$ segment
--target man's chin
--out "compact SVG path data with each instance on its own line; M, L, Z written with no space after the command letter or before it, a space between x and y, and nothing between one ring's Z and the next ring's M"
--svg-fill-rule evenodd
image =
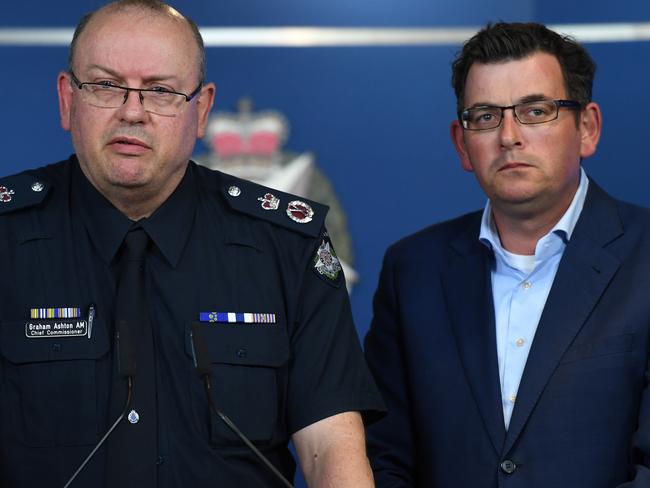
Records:
M122 175L116 176L111 179L110 183L113 187L120 188L128 190L134 190L146 188L151 182L151 178L139 174L137 175Z
M491 203L496 206L504 209L507 208L513 211L525 213L529 213L536 205L538 193L529 188L527 189L519 189L511 188L506 191L499 191L490 196Z

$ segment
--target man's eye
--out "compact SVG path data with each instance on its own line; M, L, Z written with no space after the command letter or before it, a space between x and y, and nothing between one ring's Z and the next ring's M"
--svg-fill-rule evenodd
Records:
M114 87L119 86L114 83L110 81L100 81L96 83L99 85L109 87Z
M526 106L525 107L524 113L526 117L533 118L547 117L554 112L554 106L546 103L540 102L542 103L537 103Z
M547 115L547 111L541 108L532 108L527 111L527 115L531 117L539 117Z
M165 87L155 86L157 87L152 87L151 90L160 93L172 93L172 90L169 89Z
M496 116L493 112L489 111L482 110L480 111L476 111L472 118L473 123L482 124L492 122Z

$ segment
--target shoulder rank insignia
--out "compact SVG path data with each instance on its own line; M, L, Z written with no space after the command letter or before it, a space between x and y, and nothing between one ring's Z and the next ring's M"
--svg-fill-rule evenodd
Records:
M5 203L9 203L12 199L12 195L15 193L13 189L8 189L8 188L4 186L0 186L0 202Z
M309 223L312 219L314 215L314 211L310 205L302 201L298 200L292 200L288 205L286 211L288 217L297 222L302 224Z
M246 180L228 176L222 185L222 192L229 205L234 209L252 216L257 217L313 237L318 236L322 230L327 212L329 208L325 205L303 198L299 198L294 195L275 190Z
M6 177L0 179L0 214L36 205L40 203L48 193L49 185L45 182L40 180L28 173L23 172L18 174Z
M321 238L321 242L312 261L313 269L318 276L327 282L338 287L342 281L341 279L343 274L341 263L337 256L327 232L323 232Z

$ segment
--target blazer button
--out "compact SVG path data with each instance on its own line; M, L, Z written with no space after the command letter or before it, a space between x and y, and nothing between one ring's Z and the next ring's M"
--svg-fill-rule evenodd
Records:
M501 470L505 473L507 474L511 474L516 470L517 466L512 460L507 459L503 461L502 461L500 465Z

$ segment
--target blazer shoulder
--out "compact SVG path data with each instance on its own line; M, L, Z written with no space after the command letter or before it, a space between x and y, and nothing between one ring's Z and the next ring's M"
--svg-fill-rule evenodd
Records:
M428 255L440 254L442 250L447 249L452 243L461 242L470 245L478 241L482 210L479 210L448 220L433 224L401 239L390 246L388 252L397 256L406 256L421 253Z
M329 207L309 199L264 186L253 182L197 165L195 167L200 181L206 182L210 187L210 191L215 191L222 196L227 205L232 211L257 219L263 220L306 236L317 237L321 235Z
M625 240L639 236L648 236L650 232L650 209L618 199L610 195L590 178L589 188L583 209L574 231L576 235L583 234L588 236L593 240L602 244L613 242L624 236Z

